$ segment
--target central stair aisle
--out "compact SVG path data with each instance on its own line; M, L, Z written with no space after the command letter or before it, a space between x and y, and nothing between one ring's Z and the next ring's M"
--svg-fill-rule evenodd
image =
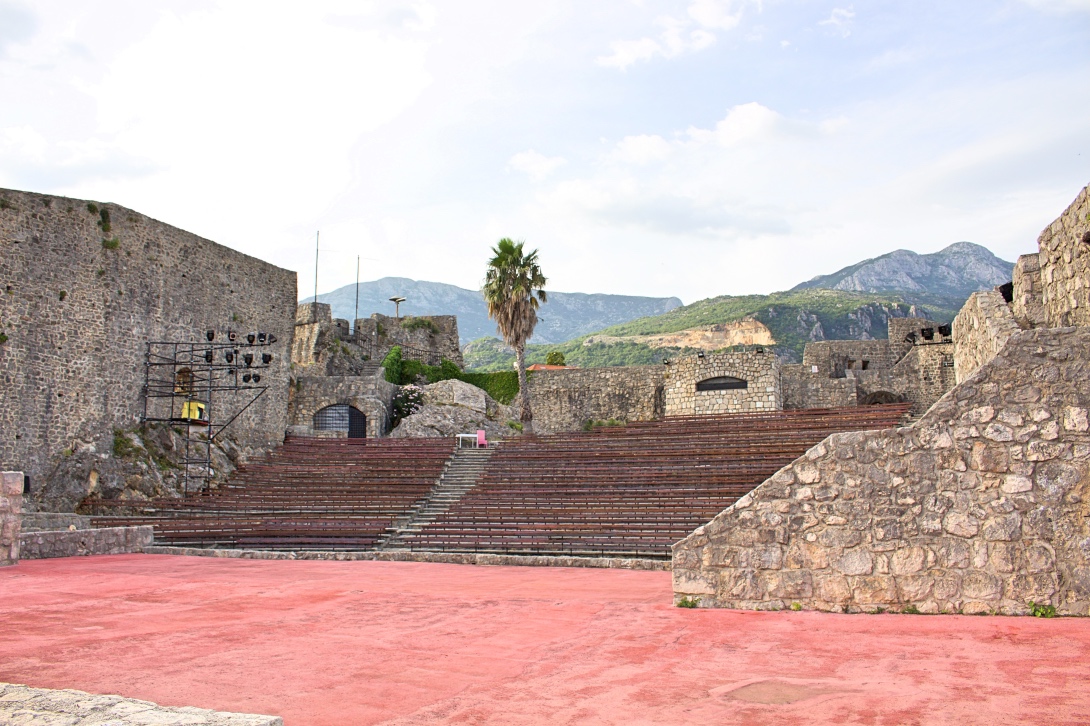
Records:
M393 523L390 535L376 545L376 549L390 551L411 549L412 540L428 525L444 514L477 484L481 477L494 449L467 449L457 448L433 490L410 511Z

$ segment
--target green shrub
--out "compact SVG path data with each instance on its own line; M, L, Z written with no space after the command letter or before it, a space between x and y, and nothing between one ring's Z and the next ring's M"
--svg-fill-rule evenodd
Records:
M401 385L402 379L402 352L400 346L394 346L386 355L381 364L385 372L384 376L387 381L396 385Z
M683 596L677 603L677 607L684 608L696 608L699 606L700 598L696 597L691 598L687 596Z
M14 207L8 199L4 198L0 198L0 210L12 209Z
M98 224L105 234L109 234L111 230L111 221L109 211L105 208L101 208L99 213L100 219Z
M428 380L428 371L430 367L420 361L411 359L403 359L401 365L401 377L400 384L403 385L414 383L421 376Z
M1031 601L1029 603L1030 614L1039 618L1053 618L1056 614L1056 609L1054 605L1039 604Z
M58 296L60 301L64 301L67 296L67 291L65 290L60 290Z
M797 602L792 602L790 606L790 609L797 612L802 610L802 606L801 603Z
M0 333L0 344L2 344L6 343L9 339L7 335L3 333Z
M545 361L547 365L552 365L565 366L565 357L563 351L555 350L548 353Z
M459 378L465 382L483 389L497 402L508 405L515 399L519 392L518 375L516 371L499 371L486 373L463 372Z
M395 426L403 419L417 412L423 405L423 389L418 386L410 384L400 387L398 392L395 396L392 403L393 413L393 425Z
M410 330L425 329L434 334L439 334L440 331L437 325L429 319L416 317L407 317L402 321L401 326L403 330Z
M511 420L507 422L507 426L512 429L521 432L525 429L521 422Z
M108 239L102 239L102 247L107 250L114 250L118 248L120 244L119 238L115 236L115 237Z
M115 429L113 435L112 452L114 457L123 459L133 457L139 453L139 449L132 442L126 434L121 429Z
M89 202L86 206L88 211L93 215L97 215L99 212L99 208L93 202Z

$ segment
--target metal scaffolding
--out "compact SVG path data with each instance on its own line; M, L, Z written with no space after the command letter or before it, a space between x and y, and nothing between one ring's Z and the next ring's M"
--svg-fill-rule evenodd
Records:
M214 440L269 389L264 377L273 360L269 347L277 341L275 335L263 333L241 334L228 330L226 342L215 342L215 331L208 330L205 342L151 341L146 344L144 402L142 424L159 423L181 428L185 443L185 451L181 463L183 471L183 494L205 490L214 474L212 467L212 448Z

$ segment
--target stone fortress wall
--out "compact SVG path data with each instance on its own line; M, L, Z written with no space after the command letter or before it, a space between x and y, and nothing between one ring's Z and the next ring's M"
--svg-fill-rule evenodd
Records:
M530 375L528 383L533 410L535 432L549 433L580 430L587 421L615 419L628 422L653 420L664 416L663 386L666 378L666 366L632 366L607 368L539 370Z
M24 481L23 472L3 471L0 475L0 566L9 566L17 563L20 558L20 543L22 496Z
M63 451L90 445L107 452L114 428L129 429L137 424L142 410L146 341L204 341L206 329L268 332L277 336L272 367L262 373L270 388L228 431L243 446L265 447L281 442L286 423L290 350L296 301L296 275L115 204L90 203L80 200L0 189L0 331L5 336L0 344L0 467L25 470L30 476L32 499L49 486L49 475Z
M937 332L938 324L925 318L890 318L888 340L823 341L806 344L802 363L781 366L781 382L783 393L783 407L789 409L849 406L897 400L912 401L914 414L921 414L954 385L954 356L953 343L943 339ZM932 341L925 340L921 331L930 327L935 333ZM905 341L909 334L916 335L917 344Z
M769 411L783 409L779 376L779 364L771 350L758 349L678 359L669 364L664 386L664 412L666 416L686 416ZM736 378L746 382L747 388L728 390L696 390L699 382L720 377Z
M1049 327L1073 326L1090 327L1090 191L1090 187L1084 187L1076 199L1063 214L1041 233L1038 240L1042 288L1041 300Z
M1090 319L1080 327L1011 329L1008 322L1032 322L1032 314L1015 315L999 292L979 294L970 299L953 324L959 383L912 426L892 430L832 435L674 547L674 596L698 599L703 606L775 609L793 606L827 610L1027 613L1031 602L1054 605L1061 614L1090 615L1090 343ZM1078 292L1088 290L1087 268L1077 268L1085 226L1086 189L1073 204L1041 237L1039 288L1029 260L1011 294L1012 309L1031 310L1049 300L1066 300L1068 307L1049 311L1049 325L1082 320L1063 284ZM1061 230L1071 249L1045 251ZM1008 333L1006 343L996 350L994 335Z
M384 379L380 368L370 375L360 376L302 376L294 379L288 410L288 433L295 436L344 437L346 432L315 431L313 427L314 414L330 405L346 404L355 408L366 416L366 432L368 439L385 436L391 425L392 403L398 387Z

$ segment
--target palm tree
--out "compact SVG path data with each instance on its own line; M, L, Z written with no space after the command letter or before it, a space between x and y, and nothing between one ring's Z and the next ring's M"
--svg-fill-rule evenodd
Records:
M525 359L525 346L536 325L539 303L547 302L546 292L542 289L547 282L538 264L537 251L523 252L524 242L515 242L508 238L502 238L492 250L493 256L489 263L482 292L487 304L489 317L496 321L498 330L507 344L514 348L516 354L519 386L520 418L525 433L533 432L532 416L527 385Z

